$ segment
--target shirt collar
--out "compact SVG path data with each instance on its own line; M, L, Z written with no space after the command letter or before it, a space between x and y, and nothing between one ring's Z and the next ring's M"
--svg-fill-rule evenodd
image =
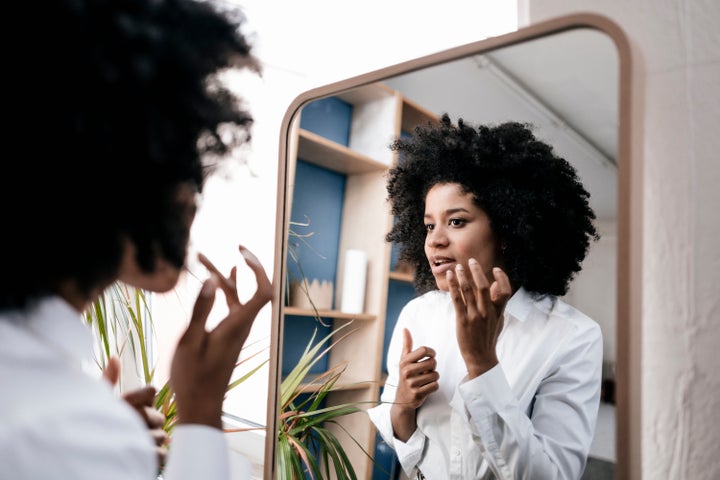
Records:
M50 296L39 300L27 310L25 321L32 330L57 352L70 359L76 359L82 364L93 361L93 343L91 330L83 320L83 316L62 298L58 296Z
M507 303L504 312L519 321L523 321L528 318L533 308L537 308L546 314L550 312L553 306L555 297L551 295L547 295L536 300L528 291L521 287L514 293Z

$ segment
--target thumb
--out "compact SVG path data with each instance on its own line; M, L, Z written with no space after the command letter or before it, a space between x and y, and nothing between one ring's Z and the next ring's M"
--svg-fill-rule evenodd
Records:
M407 328L403 328L403 342L402 355L406 355L412 351L412 346L413 342L411 334Z
M121 364L119 359L117 356L113 356L108 359L108 362L102 373L102 377L109 382L111 386L115 386L119 380L121 369Z

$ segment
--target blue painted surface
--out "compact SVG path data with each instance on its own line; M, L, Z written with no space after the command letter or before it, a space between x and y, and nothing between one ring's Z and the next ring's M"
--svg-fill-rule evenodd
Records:
M333 97L329 97L311 102L303 107L300 122L300 127L306 130L310 131L342 145L347 146L349 145L351 123L353 106L345 101Z
M386 362L387 364L387 352L392 333L402 308L412 299L417 295L412 284L394 280L389 280L385 328L382 363L382 372L387 374Z
M313 341L313 345L330 334L331 328L323 326L318 320L313 317L287 315L284 320L283 333L282 374L284 378L297 364L303 353L311 340L316 328L317 332ZM326 354L310 369L310 373L315 374L325 372L328 367L328 354ZM330 325L332 319L322 319L325 324Z
M336 285L336 270L339 252L339 242L343 201L346 183L346 176L317 166L299 159L297 166L291 220L291 229L300 235L313 234L303 240L291 236L289 240L290 247L296 254L298 262L289 257L287 262L288 284L293 280L300 281L303 277L310 281L314 279L329 281Z

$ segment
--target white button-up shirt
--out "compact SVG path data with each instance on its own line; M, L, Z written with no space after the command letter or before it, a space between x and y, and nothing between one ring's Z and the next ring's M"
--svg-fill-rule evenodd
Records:
M87 371L87 364L92 362L92 341L91 332L78 313L59 297L44 299L26 313L14 312L0 312L0 478L16 480L60 479L85 480L149 480L157 478L157 458L149 431L140 417L126 402L115 395L109 383ZM229 477L229 452L222 430L203 425L177 425L173 432L167 465L163 475L166 480L193 479L224 479Z
M598 324L575 308L550 295L537 302L521 288L510 299L505 310L505 324L497 344L498 366L470 381L456 341L454 308L448 292L432 291L409 302L401 312L390 342L387 357L388 376L379 405L367 411L384 440L396 451L403 470L410 476L416 466L428 480L469 479L578 479L582 475L595 429L600 397L602 353L602 336ZM397 387L403 328L411 332L414 348L425 345L436 350L440 389L430 395L417 412L417 428L406 444L394 437L389 411Z

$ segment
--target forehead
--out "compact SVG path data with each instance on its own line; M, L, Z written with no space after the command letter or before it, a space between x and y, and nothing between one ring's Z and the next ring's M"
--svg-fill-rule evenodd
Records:
M428 199L432 199L434 201L440 200L449 201L455 200L453 201L472 202L473 194L466 191L462 185L458 183L439 183L432 186L428 191L426 195L426 206Z

